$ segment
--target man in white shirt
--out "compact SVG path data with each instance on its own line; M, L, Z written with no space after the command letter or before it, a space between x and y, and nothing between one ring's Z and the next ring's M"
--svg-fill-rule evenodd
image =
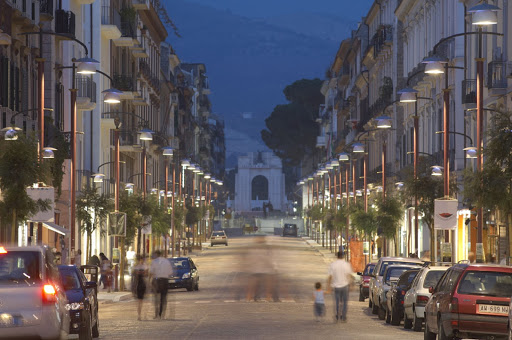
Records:
M165 315L167 304L168 278L172 275L173 271L170 261L164 257L158 249L155 253L155 258L152 260L150 270L151 278L156 280L155 305L155 318L165 318ZM158 299L158 295L160 295L160 299Z
M328 292L331 292L334 287L335 311L335 320L337 321L346 322L347 307L349 291L349 287L352 280L353 271L351 266L348 262L344 260L344 253L338 251L336 260L330 264L328 272ZM340 302L344 303L340 314Z

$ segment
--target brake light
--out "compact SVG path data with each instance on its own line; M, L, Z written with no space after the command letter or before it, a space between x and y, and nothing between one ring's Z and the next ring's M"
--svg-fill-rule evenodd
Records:
M402 290L401 293L402 297L403 296L407 293L406 292Z
M50 284L45 284L43 287L43 302L47 303L51 303L56 301L56 290L54 286Z
M450 312L458 313L458 299L454 297L453 297L449 306Z
M2 246L0 246L0 254L7 254L7 250Z
M417 295L416 299L416 303L419 305L424 305L428 302L429 298L428 296L421 295Z

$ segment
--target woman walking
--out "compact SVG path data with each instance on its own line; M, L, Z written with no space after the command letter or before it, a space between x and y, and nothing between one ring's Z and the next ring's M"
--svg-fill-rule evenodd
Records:
M146 290L146 278L148 274L148 268L145 263L145 259L141 255L137 255L136 259L137 263L133 268L132 274L133 280L132 291L136 296L138 300L137 310L138 314L138 320L141 320L141 313L143 301Z

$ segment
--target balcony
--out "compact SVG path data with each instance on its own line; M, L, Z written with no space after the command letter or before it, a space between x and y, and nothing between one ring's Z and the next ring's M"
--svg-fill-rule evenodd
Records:
M55 28L55 32L58 33L68 35L71 37L75 37L75 14L71 11L59 10L54 11L56 15Z
M462 81L461 91L462 91L461 95L462 103L465 109L475 108L476 106L476 80L474 79L467 79Z
M52 0L41 0L40 3L40 19L43 21L49 21L53 20L54 14L54 1Z
M133 56L136 58L145 58L149 57L145 48L141 47L143 46L139 44L137 45L135 45L130 48L131 51Z
M96 83L88 76L77 75L76 81L78 90L77 97L77 109L87 111L95 110L94 109L96 106Z
M350 68L348 64L344 64L341 69L338 75L338 86L348 85L350 81Z
M393 35L393 27L390 25L381 25L371 39L365 52L365 57L372 52L373 59L376 59L381 52L383 51L386 46L392 43Z
M78 4L85 5L89 5L93 3L94 3L95 0L75 0Z
M495 96L504 94L507 87L507 75L506 66L507 66L505 61L492 61L488 63L487 84L488 89L491 96Z
M125 20L121 17L120 27L121 35L118 39L113 39L114 44L118 47L130 47L134 46L137 41L136 36L137 31L136 28L136 24L130 20Z
M134 95L138 95L135 76L131 75L121 74L114 73L113 78L113 87L124 92L121 96L122 99L134 99Z
M149 10L150 8L149 0L132 0L132 5L135 9L140 10Z
M35 11L36 10L32 11L31 1L25 0L11 0L13 10L12 15L11 21L19 25L24 26L29 26L35 22Z
M316 143L316 147L318 148L322 147L326 147L327 143L326 142L326 138L327 140L326 136L317 136Z
M121 23L121 18L119 12L110 6L103 5L101 9L101 30L103 37L109 40L116 39L120 38L122 34L120 29ZM102 3L106 3L105 1Z
M151 67L146 61L142 60L139 63L139 69L142 75L145 79L148 84L152 87L155 92L159 93L160 91L160 82L159 78L155 75L151 69Z

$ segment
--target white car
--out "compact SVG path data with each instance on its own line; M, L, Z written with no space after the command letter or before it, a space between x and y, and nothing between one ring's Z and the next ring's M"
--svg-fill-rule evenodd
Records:
M223 244L226 246L228 246L228 239L226 234L225 231L221 230L222 231L213 231L210 240L210 246L213 247L214 245Z
M55 265L52 251L45 246L11 247L0 247L0 337L11 339L19 337L38 337L42 339L57 339L67 335L69 330L69 313L65 308L67 301L65 293L59 284L59 273Z
M440 278L449 267L444 266L429 266L422 268L413 281L410 288L406 293L404 299L404 328L409 329L412 327L414 331L418 332L422 330L422 324L425 316L425 307L431 295L429 292L429 287L435 287Z

